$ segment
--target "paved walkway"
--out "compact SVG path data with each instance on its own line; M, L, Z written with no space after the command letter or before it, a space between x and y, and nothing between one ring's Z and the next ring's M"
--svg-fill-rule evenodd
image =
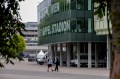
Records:
M106 76L108 77L109 75L109 70L108 70L104 68L84 68L70 67L59 67L59 73L62 73L75 74L90 75ZM26 61L19 62L15 61L15 65L14 66L10 64L9 64L4 67L7 69L17 69L20 70L18 69L22 70L20 69L24 70L28 70L37 71L47 72L47 65L39 65L35 62L28 62L25 60ZM54 69L54 66L53 67Z

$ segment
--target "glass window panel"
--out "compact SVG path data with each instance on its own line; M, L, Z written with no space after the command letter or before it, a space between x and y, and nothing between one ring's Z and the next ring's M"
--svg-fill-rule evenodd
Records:
M80 53L84 53L84 43L80 43Z
M84 19L78 19L77 22L77 31L80 32L84 32Z
M82 1L77 1L77 9L82 10L84 9L84 6Z
M85 10L88 10L88 0L85 0Z
M66 5L66 11L70 9L70 0L66 0L65 7Z
M88 19L85 19L85 29L84 29L87 34L88 32Z
M67 7L66 5L67 1L65 0L64 1L64 11L66 11Z
M60 0L59 3L60 1L60 11L63 12L64 10L64 0Z
M95 43L92 43L92 60L95 60L95 47L96 49L95 45L96 47Z
M88 59L88 55L86 54L82 54L84 55L80 55L80 59L83 60L87 60Z
M91 18L88 18L88 33L91 33L92 32L92 28L90 27L92 27L92 23Z
M84 42L86 43L80 43L80 53L82 54L86 54L87 56L88 52L88 43Z
M71 0L71 10L75 10L76 8L76 0Z
M65 0L63 0L63 13L65 10Z
M87 33L91 33L93 29L92 26L92 19L91 18L87 18L86 20L85 18L85 32Z
M77 9L81 9L81 5L79 3L77 6Z
M88 10L91 10L91 0L88 0Z
M74 18L72 19L71 20L71 32L77 32L76 27L76 19Z
M92 1L90 0L85 0L85 10L92 10Z
M88 43L85 43L85 50L84 50L87 55L88 53Z

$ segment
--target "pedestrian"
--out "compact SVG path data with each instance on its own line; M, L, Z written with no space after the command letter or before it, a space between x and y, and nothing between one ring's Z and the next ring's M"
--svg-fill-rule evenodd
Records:
M50 67L52 72L53 71L52 68L52 59L50 57L48 60L48 67L47 71L49 72Z
M57 56L55 59L55 71L56 71L60 70L58 68L59 64L59 60Z

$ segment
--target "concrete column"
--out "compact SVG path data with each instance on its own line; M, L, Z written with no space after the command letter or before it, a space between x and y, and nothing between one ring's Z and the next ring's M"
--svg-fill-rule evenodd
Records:
M91 52L91 42L88 42L88 68L91 68L92 64L92 62L91 55L92 57Z
M56 47L54 47L55 49L55 58L57 55L57 44L53 45Z
M70 67L70 45L71 44L67 43L67 50L66 48L67 52L67 66Z
M51 54L52 60L53 60L55 56L54 49L54 45L51 45Z
M98 58L97 47L97 43L95 43L95 66L97 69L98 65Z
M48 45L48 52L49 50L48 56L51 56L52 57L51 49L51 45Z
M62 48L62 44L60 44L60 66L64 65L62 63L62 52L63 54Z
M48 53L49 51L48 56L50 56L52 59L52 45L48 45Z
M110 69L110 40L108 34L107 37L107 69Z
M77 67L80 67L80 43L77 43L77 58L78 62Z

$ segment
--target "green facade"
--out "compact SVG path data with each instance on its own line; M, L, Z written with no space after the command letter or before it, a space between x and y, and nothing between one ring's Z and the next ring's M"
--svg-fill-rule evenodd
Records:
M39 45L46 44L62 43L69 42L102 42L106 41L106 36L97 36L94 30L93 16L93 7L92 0L52 0L51 5L49 8L48 13L40 22L39 27Z

